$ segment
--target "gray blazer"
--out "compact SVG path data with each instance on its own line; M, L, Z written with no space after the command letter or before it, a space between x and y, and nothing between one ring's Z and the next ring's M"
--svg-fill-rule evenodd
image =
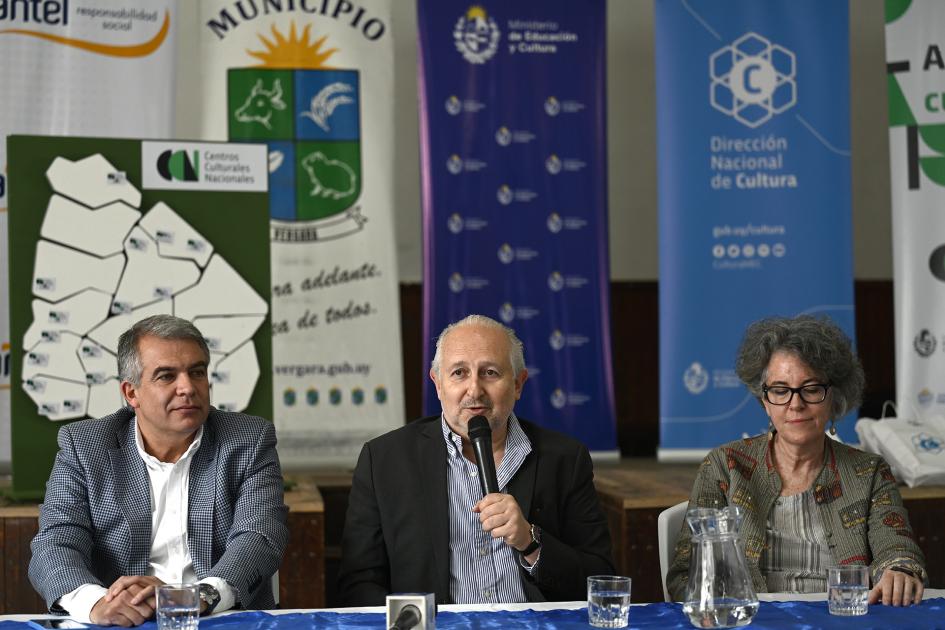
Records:
M59 450L46 488L45 501L40 507L39 532L33 540L29 574L31 582L53 612L64 612L54 604L59 598L86 583L108 586L122 575L145 575L148 569L151 540L150 484L146 467L136 448L132 408L123 408L109 416L72 423L61 428L58 437ZM235 590L237 604L246 609L274 607L269 578L279 567L288 538L281 471L275 447L276 441L274 426L264 419L211 408L200 446L190 467L188 519L188 542L197 579L213 576L226 580Z

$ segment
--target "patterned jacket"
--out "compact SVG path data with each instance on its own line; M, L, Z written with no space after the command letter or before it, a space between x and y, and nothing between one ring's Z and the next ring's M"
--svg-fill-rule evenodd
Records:
M825 437L826 443L826 464L813 484L815 499L827 538L826 542L835 563L869 565L873 584L878 581L884 569L894 566L910 569L927 582L924 556L917 544L893 476L888 465L880 456L864 452ZM767 434L727 443L713 450L702 463L690 497L690 507L723 507L734 504L746 510L741 532L749 571L756 591L767 592L766 582L759 569L759 562L766 545L766 522L775 501L780 495L782 483L771 456ZM685 596L691 551L689 526L684 521L677 538L674 557L667 574L667 588L674 601L682 601Z
M40 507L39 531L32 543L29 579L53 612L63 612L53 605L62 596L87 583L109 586L121 575L146 575L149 564L152 514L150 484L146 467L136 448L130 407L103 418L77 422L61 427L58 437L59 450L47 486L44 503ZM237 604L245 608L273 608L270 577L279 567L288 538L281 471L275 448L276 440L273 424L262 419L211 408L200 446L191 462L189 488L188 542L197 579L216 575L234 586Z

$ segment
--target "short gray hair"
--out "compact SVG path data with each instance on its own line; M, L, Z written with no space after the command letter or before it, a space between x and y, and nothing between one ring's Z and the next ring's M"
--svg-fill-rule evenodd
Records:
M818 376L831 384L831 419L840 418L860 405L865 387L865 375L860 362L853 351L851 341L837 325L826 317L818 318L808 315L802 315L792 318L767 318L754 323L747 329L736 358L736 372L749 391L761 401L769 363L772 355L779 351L793 354L810 367Z
M525 368L524 351L524 344L517 337L514 330L489 317L478 314L472 314L447 326L440 334L437 339L435 353L431 365L432 371L439 377L442 352L442 345L446 337L456 329L464 326L477 325L502 331L506 335L510 349L510 361L514 376L518 376Z
M143 368L140 358L139 349L139 342L142 337L151 336L167 340L186 340L193 341L198 344L208 362L210 357L208 345L203 335L190 321L172 315L162 314L149 317L137 322L120 336L118 342L118 357L119 377L122 382L129 382L136 386L140 385Z

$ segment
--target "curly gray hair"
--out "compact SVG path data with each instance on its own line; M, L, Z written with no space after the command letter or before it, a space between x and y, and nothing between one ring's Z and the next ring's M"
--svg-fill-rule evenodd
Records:
M525 369L524 346L512 329L487 316L477 314L473 314L449 325L441 332L436 341L435 353L431 365L432 370L439 378L442 353L442 345L445 339L451 332L460 327L472 325L477 325L500 330L505 334L509 342L510 361L514 377L519 375Z
M747 330L738 351L736 362L736 371L739 377L753 395L762 403L763 395L762 389L767 377L767 369L772 355L779 351L792 353L810 367L818 376L831 384L831 419L840 418L860 405L865 387L865 376L860 362L853 351L851 341L837 325L827 318L817 318L806 314L792 318L768 318L753 323Z
M187 320L172 315L162 314L142 319L134 324L119 337L118 346L118 355L119 377L122 382L129 382L136 386L140 385L143 368L140 358L138 345L141 338L147 336L153 336L161 339L174 340L188 340L196 342L209 363L210 353L206 340L194 324Z

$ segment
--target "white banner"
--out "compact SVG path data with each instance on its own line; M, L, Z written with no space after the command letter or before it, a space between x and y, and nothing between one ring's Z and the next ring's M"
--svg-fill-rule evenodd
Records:
M907 417L945 414L945 51L945 4L939 0L886 2L886 35L890 125L890 147L895 297L897 392L899 412Z
M13 134L155 137L169 137L173 124L176 0L113 0L88 4L67 0L45 0L41 2L0 2L0 84L4 95L0 113L0 294L0 428L0 470L10 467L10 344L9 337L6 209L8 188L17 184L7 181L6 136Z
M278 429L281 460L288 467L352 464L364 441L404 423L398 290L393 227L393 58L389 6L385 3L333 0L274 3L204 0L200 5L201 135L212 140L266 142L269 146L272 278L274 420Z

